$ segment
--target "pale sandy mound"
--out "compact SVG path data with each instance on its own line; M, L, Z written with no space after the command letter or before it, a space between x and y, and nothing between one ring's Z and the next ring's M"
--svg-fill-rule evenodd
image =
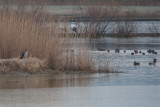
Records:
M31 73L43 71L42 70L47 67L44 60L42 60L35 58L28 58L22 59L14 58L12 59L0 59L0 72L5 72L3 73L7 72L5 73L10 72L14 72L12 73L17 72L31 72Z

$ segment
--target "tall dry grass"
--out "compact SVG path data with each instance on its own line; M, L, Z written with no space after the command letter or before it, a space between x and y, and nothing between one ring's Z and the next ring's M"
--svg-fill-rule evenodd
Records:
M2 9L0 12L0 39L1 37L0 42L1 43L0 50L0 57L3 58L7 58L18 57L22 51L26 49L32 52L32 56L39 57L44 57L45 55L45 48L47 44L47 42L51 36L50 29L47 29L41 25L45 22L44 21L42 18L40 21L39 15L40 15L38 11L29 13L25 10L22 11L9 9Z
M70 49L74 47L74 43L71 39L75 38L80 35L74 35L74 37L70 37L69 32L59 32L59 28L61 21L56 21L50 17L45 17L45 14L41 12L43 11L38 9L37 9L33 11L28 11L24 8L20 8L16 9L17 10L6 8L8 9L4 8L0 10L0 59L19 58L21 54L24 50L28 50L29 51L29 55L30 57L34 57L45 60L45 64L50 68L57 70L66 71L83 71L98 72L95 68L95 64L90 54L86 51L82 51L78 50L77 51ZM108 68L104 71L110 72ZM53 22L49 24L48 23L48 22Z

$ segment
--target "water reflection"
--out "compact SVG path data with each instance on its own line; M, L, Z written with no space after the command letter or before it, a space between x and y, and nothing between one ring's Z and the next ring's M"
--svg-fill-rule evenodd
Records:
M50 75L24 75L26 76L18 75L1 75L0 78L0 89L11 89L28 88L46 88L63 87L67 87L84 86L92 86L97 84L98 83L103 82L108 83L110 79L109 78L110 74L52 74ZM115 75L117 75L116 73Z
M114 86L106 87L102 86L92 87L70 87L66 88L66 87L59 88L55 88L35 89L26 89L6 90L0 90L0 106L5 107L56 107L105 107L116 107L134 107L138 105L138 107L159 107L160 93L160 86L156 86L152 85L153 86Z
M160 44L160 38L158 37L139 37L125 38L121 38L105 37L101 37L103 38L92 39L94 38L89 39L88 46L89 49L93 50L97 50L99 48L107 49L112 50L116 49L116 48L129 50L140 49L144 50L145 49L155 49L159 50ZM83 41L85 41L85 39L80 40ZM77 43L80 44L82 43Z
M97 86L118 85L160 85L160 37L150 38L152 37L148 37L142 38L144 37L124 38L116 38L106 37L108 38L104 38L90 39L88 44L85 44L89 47L88 48L87 52L91 53L93 55L93 59L97 66L100 62L104 63L109 61L110 67L117 67L119 71L123 71L126 73L114 74L62 74L42 75L18 75L20 76L12 75L4 76L6 75L0 75L0 89L7 89L28 88L45 88L66 87L88 86ZM83 43L87 40L80 38L79 38L75 40L72 40L77 43L76 47L75 48L79 49L84 47L80 44L83 42ZM131 55L131 53L134 49L138 49L146 53L145 55L139 54L135 55ZM149 49L155 49L158 53L158 55L155 55L147 53L147 49L151 48ZM154 59L152 58L157 58L158 62L157 61L156 66L149 66L148 63ZM98 48L101 48L110 49L110 54L106 51L97 51ZM134 61L140 62L140 66L135 67L133 64ZM116 47L120 49L120 53L115 53L115 52ZM125 53L121 50L125 49L127 53ZM75 52L76 54L76 49Z

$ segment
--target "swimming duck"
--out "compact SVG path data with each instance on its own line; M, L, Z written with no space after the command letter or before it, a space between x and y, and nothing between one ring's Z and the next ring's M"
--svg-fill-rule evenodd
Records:
M139 66L141 64L138 62L134 61L133 65L134 63L134 66Z
M134 50L134 53L137 54L138 54L138 50Z
M157 59L155 58L154 57L153 62L149 62L149 65L156 65Z
M96 49L99 51L106 51L106 49L100 48Z
M115 53L119 53L121 51L119 49L115 49Z

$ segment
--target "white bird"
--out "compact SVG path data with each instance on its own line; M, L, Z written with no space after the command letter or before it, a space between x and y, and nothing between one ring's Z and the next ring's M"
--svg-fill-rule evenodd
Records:
M74 33L77 33L77 29L76 25L72 24L71 23L71 28Z
M77 33L77 29L78 28L74 27L72 29L73 32Z

